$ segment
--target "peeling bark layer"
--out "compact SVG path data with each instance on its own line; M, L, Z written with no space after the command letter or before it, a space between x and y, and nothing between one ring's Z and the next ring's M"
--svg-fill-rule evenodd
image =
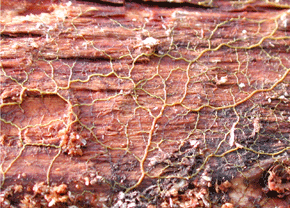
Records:
M96 3L92 1L43 1L41 5L34 1L2 1L1 20L1 144L0 148L1 164L1 191L0 202L2 207L61 207L75 205L79 207L211 207L288 207L290 202L289 192L290 174L289 170L290 138L290 5L285 1L175 1L171 4L160 1L146 1L142 3L113 0Z

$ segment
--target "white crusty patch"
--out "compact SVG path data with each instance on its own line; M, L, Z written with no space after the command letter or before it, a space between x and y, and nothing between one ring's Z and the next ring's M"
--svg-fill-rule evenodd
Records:
M143 45L147 48L151 48L159 44L160 42L161 41L152 37L149 37L147 38L142 41L142 45Z
M290 10L288 10L288 11L282 14L280 18L281 24L282 27L287 28L289 24L289 16L287 15L290 15Z

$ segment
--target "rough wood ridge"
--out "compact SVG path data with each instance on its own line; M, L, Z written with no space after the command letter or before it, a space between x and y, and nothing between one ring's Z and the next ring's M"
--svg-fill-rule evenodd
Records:
M0 172L1 182L0 207L191 207L289 207L290 199L290 8L289 1L275 0L228 1L224 0L178 0L174 1L156 0L142 2L117 0L99 1L82 1L48 0L39 2L33 0L17 1L2 0L0 24L1 37L0 94L1 123L0 136Z

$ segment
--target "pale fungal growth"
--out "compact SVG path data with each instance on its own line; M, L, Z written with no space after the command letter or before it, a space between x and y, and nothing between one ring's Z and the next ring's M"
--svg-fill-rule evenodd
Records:
M244 88L245 86L245 84L244 83L240 83L238 86L240 87L238 88Z
M197 148L200 144L202 142L195 140L189 140L190 145L194 148Z
M287 28L288 21L286 17L287 17L287 14L285 13L281 16L280 20L281 18L282 26L285 28Z
M285 102L285 103L289 101L289 99L288 99L283 95L279 96L278 99L279 99L284 102Z
M85 177L84 179L86 187L87 186L91 185L90 184L90 182L89 177Z
M134 52L136 55L140 55L140 53L146 53L148 54L153 53L156 48L156 47L160 42L161 41L152 37L147 37L146 39L142 40L140 36L139 38L138 36L137 41L138 44L133 47L133 48L137 50ZM146 62L147 61L149 61L149 58L144 56L142 60Z
M212 178L208 176L204 175L201 177L206 181L210 182Z
M219 85L225 84L228 80L228 77L226 76L224 76L219 79L218 79L217 75L215 79L216 79L216 84Z
M230 131L230 137L229 142L230 146L233 146L235 141L235 132L234 134L235 130L235 125L234 123Z
M289 28L290 27L289 24L290 14L290 10L287 11L281 15L279 22L280 20L280 26L285 29Z
M159 44L160 42L161 41L152 37L149 37L147 38L146 39L142 41L142 45L145 47L150 49L155 46Z

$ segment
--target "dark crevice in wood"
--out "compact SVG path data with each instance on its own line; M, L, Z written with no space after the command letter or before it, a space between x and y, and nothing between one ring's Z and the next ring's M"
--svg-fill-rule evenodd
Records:
M187 3L183 2L182 3L172 2L162 2L144 1L132 0L128 0L124 2L126 3L125 4L135 3L139 5L139 6L146 7L151 7L168 8L175 8L192 9L202 9L204 12L204 9L212 9L212 7L208 7L204 5L199 5L191 3Z
M94 3L106 6L114 6L119 7L124 5L124 0L79 0L78 2Z
M1 32L3 33L0 33L0 38L6 39L7 37L7 39L10 38L36 38L44 36L42 34L32 33L21 33L23 32L17 33L5 32Z

